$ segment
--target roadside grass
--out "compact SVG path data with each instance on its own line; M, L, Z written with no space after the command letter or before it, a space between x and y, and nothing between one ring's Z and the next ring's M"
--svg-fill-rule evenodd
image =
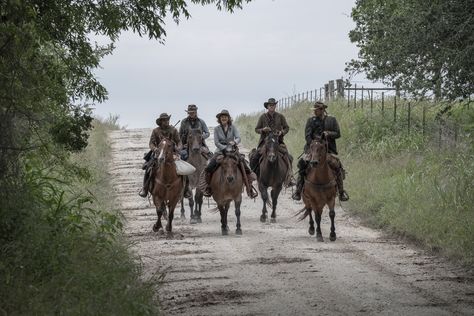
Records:
M371 225L416 240L427 248L467 264L474 264L474 158L474 146L471 139L474 131L474 110L462 104L454 104L445 112L446 104L434 104L426 102L411 103L409 110L407 101L400 102L397 106L395 119L393 102L387 99L382 113L380 102L374 103L372 112L368 106L355 108L343 100L331 102L328 109L329 114L337 117L341 130L341 137L337 142L341 160L348 172L345 184L351 198L347 204L351 211L361 216ZM281 112L285 115L291 129L284 141L295 158L294 164L304 145L304 128L307 120L312 114L309 102L303 102ZM257 135L254 130L258 115L237 117L236 124L240 130L246 130L242 135L244 144L257 144ZM451 137L446 139L446 130ZM442 127L443 135L439 132Z
M2 287L0 294L0 312L7 315L155 315L160 313L155 298L153 280L145 281L141 279L142 266L138 256L130 252L130 246L123 237L121 216L113 207L111 196L112 190L107 172L107 165L110 155L110 148L105 138L107 130L119 127L110 120L101 121L95 120L88 147L83 151L70 157L59 154L50 161L32 156L24 162L26 171L22 192L16 193L18 197L15 201L7 200L2 216L12 223L3 227L11 227L11 240L3 240L0 250L0 280Z

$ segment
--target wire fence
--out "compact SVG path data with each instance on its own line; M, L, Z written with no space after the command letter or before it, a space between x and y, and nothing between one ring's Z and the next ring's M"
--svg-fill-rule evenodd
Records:
M347 109L357 109L366 111L370 115L376 116L385 121L392 121L408 133L419 133L423 136L434 138L440 148L447 147L452 148L472 140L471 135L462 128L462 124L450 118L440 115L440 109L439 102L435 103L431 100L420 101L410 97L406 92L394 87L368 87L361 85L353 84L346 79L331 80L321 87L279 99L278 106L280 110L290 108L302 102L309 102L322 101L326 102L339 101L347 104ZM470 102L465 104L468 111Z

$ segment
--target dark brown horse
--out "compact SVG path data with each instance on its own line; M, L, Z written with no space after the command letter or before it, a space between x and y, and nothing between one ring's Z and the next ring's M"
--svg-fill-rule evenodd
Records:
M163 232L163 228L161 222L161 218L164 212L168 207L168 220L166 228L167 232L171 234L172 232L172 223L174 215L174 209L181 198L183 194L184 182L183 177L178 175L176 171L176 166L174 161L175 145L169 138L163 138L157 149L157 162L155 166L154 174L153 187L151 191L158 218L156 223L154 224L153 229L156 232Z
M263 203L262 213L260 217L260 222L266 222L267 218L267 203L272 207L271 221L272 223L276 222L276 209L279 195L286 178L289 166L285 161L284 155L280 150L280 146L277 135L271 132L265 137L264 144L261 148L262 152L262 156L259 167L258 186ZM271 203L269 202L269 198L267 190L271 186Z
M190 223L193 224L202 222L201 217L201 212L203 201L203 192L198 188L199 176L206 166L207 160L201 152L203 140L202 129L191 129L188 134L187 139L188 149L188 157L187 162L194 166L197 169L194 173L188 176L189 180L189 186L190 190L195 189L195 195L189 199L190 214ZM181 199L181 218L185 218L184 199Z
M242 233L240 219L240 208L242 200L243 180L239 159L239 154L235 152L233 153L226 153L222 159L219 166L213 174L211 180L212 197L216 202L221 218L221 227L222 235L228 235L227 215L230 207L230 203L234 200L235 210L235 214L237 218L236 230L236 234L241 235Z
M323 138L316 138L310 145L310 162L304 184L302 197L305 207L301 212L304 212L300 219L304 219L308 214L310 218L310 223L309 234L314 235L314 222L311 212L314 211L317 226L316 231L316 237L318 241L323 241L320 225L322 212L325 205L329 207L329 215L331 222L330 240L335 242L336 236L334 222L335 214L336 184L335 177L332 170L329 166L327 161L328 149L326 140Z

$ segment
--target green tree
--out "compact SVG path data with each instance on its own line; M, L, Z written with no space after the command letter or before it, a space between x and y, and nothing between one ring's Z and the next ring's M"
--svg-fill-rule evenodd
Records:
M350 40L359 46L359 59L350 61L347 65L347 70L353 73L365 72L369 79L378 80L397 86L416 95L426 96L433 93L439 99L453 99L466 97L474 93L474 33L474 3L470 0L434 0L430 1L416 0L357 0L351 15L356 24L355 28L349 32Z

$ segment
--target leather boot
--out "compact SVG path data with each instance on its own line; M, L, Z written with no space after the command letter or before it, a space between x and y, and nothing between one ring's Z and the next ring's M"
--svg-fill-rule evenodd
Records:
M145 198L148 196L149 187L150 177L149 172L145 172L142 189L141 190L139 193L139 196Z
M304 181L304 175L301 173L299 173L296 185L296 189L292 196L292 199L298 201L302 200L301 199L301 194L303 189Z
M191 199L193 197L192 192L189 187L189 179L186 175L185 178L185 182L184 195L183 193L184 198Z
M210 197L212 194L212 192L210 184L212 174L210 172L206 171L204 171L205 173L206 188L203 194L206 197Z
M339 196L339 200L342 201L348 201L349 199L349 197L347 193L344 189L343 182L343 175L341 171L341 169L340 168L336 175L336 180Z

